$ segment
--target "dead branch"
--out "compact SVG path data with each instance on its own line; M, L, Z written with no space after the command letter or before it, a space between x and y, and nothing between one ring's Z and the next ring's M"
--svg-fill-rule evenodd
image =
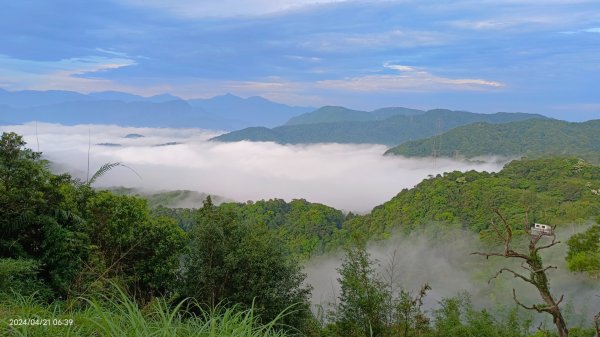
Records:
M527 277L508 268L502 268L487 282L490 283L491 281L499 276L505 271L512 273L515 278L519 278L525 281L526 282L531 284L535 286L535 284L531 279Z
M492 229L496 234L498 238L503 245L503 252L475 252L471 254L483 256L487 259L492 256L508 258L516 258L522 260L521 267L531 273L528 277L510 268L501 268L488 282L500 276L503 272L507 272L529 284L533 285L545 303L528 306L520 302L517 297L515 289L513 289L513 299L519 306L527 310L533 310L539 313L545 312L551 315L556 326L560 337L568 337L568 329L559 307L565 297L562 294L556 302L549 289L549 282L546 273L549 270L558 268L555 266L544 266L542 260L538 254L540 250L550 248L561 242L556 240L554 231L549 235L542 233L538 235L531 235L531 231L527 229L526 230L530 237L527 253L520 253L512 248L513 232L511 227L505 217L496 209L494 211L502 221L501 227L492 221ZM543 236L550 236L552 240L549 244L537 246ZM600 317L594 321L598 324Z
M525 309L529 310L533 310L537 311L541 313L540 309L536 306L529 307L521 303L517 298L515 289L513 287L513 298L516 304L517 304Z

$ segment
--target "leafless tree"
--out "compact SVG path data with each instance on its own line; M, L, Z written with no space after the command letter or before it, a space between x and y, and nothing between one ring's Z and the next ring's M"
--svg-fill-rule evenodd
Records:
M491 278L493 279L499 276L504 272L511 274L516 278L520 279L534 286L537 290L544 303L527 306L518 300L515 289L513 289L513 299L520 306L528 310L532 310L541 313L545 312L551 315L560 337L568 337L568 327L558 305L565 299L563 294L557 301L549 289L549 281L546 272L551 269L556 269L556 266L544 266L539 251L550 248L558 244L554 230L550 233L531 233L527 223L525 230L529 235L529 244L526 252L520 252L513 249L513 230L499 210L494 210L503 223L499 224L492 222L492 229L497 237L502 243L504 248L502 252L476 252L472 254L484 256L487 258L495 256L522 260L521 267L528 272L528 275L509 268L502 268ZM540 242L543 237L549 238L550 243L544 244Z

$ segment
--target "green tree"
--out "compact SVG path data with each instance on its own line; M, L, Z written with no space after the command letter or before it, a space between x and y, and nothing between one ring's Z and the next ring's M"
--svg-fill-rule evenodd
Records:
M419 336L429 330L429 326L430 320L422 310L423 299L426 295L427 291L431 289L429 285L424 284L417 295L413 297L408 291L401 290L399 296L394 300L393 325L396 335L404 337L415 336Z
M49 171L47 162L41 159L41 155L26 148L22 137L14 133L3 133L0 139L0 233L0 257L18 259L25 259L37 261L39 268L39 276L60 296L68 293L71 282L81 269L86 258L89 240L85 234L80 232L82 220L77 209L66 201L72 181L68 174L54 175Z
M433 314L435 323L430 337L448 337L446 336L469 337L473 336L482 337L521 337L530 336L530 320L519 318L518 309L511 310L505 318L497 311L495 315L484 309L480 311L474 310L468 294L462 294L455 297L443 299L440 303L441 307L435 310Z
M584 272L594 276L600 276L600 225L595 225L583 233L579 233L572 236L568 241L568 253L566 258L568 267L571 271Z
M107 280L115 280L123 282L126 289L140 301L145 302L157 295L164 295L173 289L179 265L179 259L185 246L186 234L173 220L162 217L150 217L146 201L140 198L125 196L118 196L108 192L104 191L94 195L88 200L86 212L88 220L87 225L92 244L93 256L84 283L84 287L88 287L89 282L94 282L97 286L108 287Z
M341 292L339 298L339 303L334 314L336 325L335 329L338 336L384 336L388 332L387 325L387 306L390 294L386 290L386 284L378 278L375 269L375 262L371 260L369 255L364 247L346 249L346 259L338 270L340 277L338 281L341 287Z
M189 233L189 252L183 262L183 293L210 307L220 305L239 305L243 308L254 307L264 321L270 321L290 306L294 306L295 313L285 317L282 322L301 329L310 316L308 301L310 289L302 284L305 276L296 260L292 259L279 240L263 226L252 226L240 223L233 212L225 208L219 208L213 205L210 196L198 212L196 222Z

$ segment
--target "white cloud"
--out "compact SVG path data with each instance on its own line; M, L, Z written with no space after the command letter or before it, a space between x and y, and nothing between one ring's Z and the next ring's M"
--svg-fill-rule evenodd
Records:
M365 92L383 92L406 91L429 91L452 90L473 90L496 89L506 86L499 82L481 79L457 78L459 79L441 77L428 72L411 66L390 64L386 63L383 67L400 72L397 74L384 74L370 75L347 78L339 80L325 80L317 82L316 86L325 89Z
M515 28L523 29L525 27L546 26L551 27L566 24L566 20L555 15L532 15L522 14L520 15L500 16L491 19L475 20L460 20L450 21L449 24L453 27L462 29L481 30L503 30Z
M298 9L307 6L320 5L330 3L345 2L349 0L249 0L245 1L229 0L213 1L215 0L122 0L125 2L137 6L143 6L168 11L179 16L194 18L215 17L249 16L269 14L290 10Z
M3 66L0 70L0 81L5 89L18 90L26 89L41 90L71 90L81 92L88 92L106 90L122 90L132 92L140 91L138 89L121 85L109 80L96 78L86 78L85 75L136 65L135 59L121 57L103 57L95 56L72 58L55 61L43 61L16 59L0 54L0 62Z
M393 29L384 31L368 33L319 33L306 36L296 40L292 40L270 41L269 44L282 47L292 47L322 53L346 53L351 52L353 53L362 49L377 50L387 50L397 48L410 48L426 46L434 46L448 44L454 38L447 34L434 31L424 31L405 29Z
M379 145L358 145L324 144L285 146L272 143L255 143L247 142L227 143L209 142L205 140L217 134L211 131L192 129L175 129L125 128L113 126L64 126L48 124L37 124L40 149L47 157L80 177L85 177L88 140L88 130L91 130L92 144L105 143L119 143L122 147L91 146L92 170L107 162L122 162L134 169L142 176L142 181L128 170L116 168L97 182L101 186L120 185L161 190L187 189L219 195L241 201L275 198L290 200L294 198L304 198L310 201L323 203L340 209L364 212L388 200L404 188L411 187L429 175L454 170L478 170L497 171L500 167L498 163L468 164L439 158L436 163L429 159L407 159L399 157L382 157L386 147ZM35 127L32 123L20 126L0 127L0 131L12 130L24 135L31 146L36 149ZM129 133L140 133L147 137L136 139L126 139L122 137ZM179 141L180 145L156 147L152 145Z

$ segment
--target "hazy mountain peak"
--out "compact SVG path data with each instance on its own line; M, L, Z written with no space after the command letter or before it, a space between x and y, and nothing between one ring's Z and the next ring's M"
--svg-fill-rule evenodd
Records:
M393 107L389 107L377 109L370 112L350 109L342 106L324 106L316 110L293 118L288 121L285 125L313 124L322 123L347 122L355 122L374 121L386 119L390 117L400 115L402 116L417 115L425 113L424 111L420 110L405 108Z
M158 94L147 98L147 100L159 103L159 102L174 101L183 101L180 97L172 95L168 93L164 93L162 94Z
M168 93L148 97L117 91L106 91L84 94L68 91L37 91L33 90L19 91L9 91L0 88L0 121L4 124L22 123L36 120L70 125L84 123L114 124L132 126L146 126L197 127L209 129L229 130L255 126L273 127L282 124L290 118L311 110L313 108L292 107L257 96L245 99L230 93L206 99L185 100Z

